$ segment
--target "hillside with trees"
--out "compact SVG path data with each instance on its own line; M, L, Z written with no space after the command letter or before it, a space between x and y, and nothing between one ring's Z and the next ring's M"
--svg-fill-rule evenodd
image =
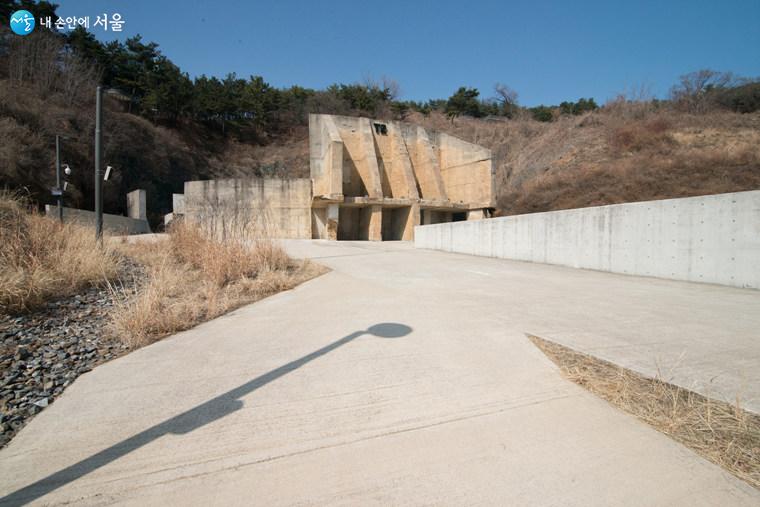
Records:
M275 88L261 76L190 76L163 54L159 45L136 36L123 41L101 42L81 27L64 35L41 29L24 38L13 36L7 28L8 14L21 6L39 16L55 14L55 4L25 0L0 4L0 186L24 191L40 204L50 202L49 189L54 183L54 136L64 136L62 155L74 170L66 197L68 205L92 209L94 91L98 83L106 88L105 162L117 170L104 189L106 212L124 213L126 192L136 188L147 188L150 219L155 225L171 207L171 192L181 192L185 180L228 176L308 176L307 114L317 112L405 120L442 130L488 147L494 152L499 212L506 214L600 204L760 188L760 82L710 70L691 72L675 84L667 101L641 94L619 97L600 106L591 96L554 105L520 106L518 92L499 82L486 97L476 88L461 86L448 98L421 102L400 100L400 86L391 79L329 86L321 91L302 87Z

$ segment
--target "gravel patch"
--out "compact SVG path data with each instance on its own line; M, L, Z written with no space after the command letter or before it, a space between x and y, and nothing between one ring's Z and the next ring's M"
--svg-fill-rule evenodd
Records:
M107 287L92 287L72 296L48 302L43 309L24 315L7 315L0 313L0 447L4 446L32 417L47 407L80 375L89 371L97 365L128 352L127 346L108 336L105 331L109 313L113 306L113 297ZM144 273L140 265L127 261L121 279L128 281L139 280Z

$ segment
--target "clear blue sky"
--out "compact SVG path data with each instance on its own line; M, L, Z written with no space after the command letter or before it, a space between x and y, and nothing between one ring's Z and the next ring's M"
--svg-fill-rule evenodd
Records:
M679 75L702 68L726 71L749 77L760 77L760 0L728 0L476 1L315 0L299 2L284 0L184 0L60 0L59 15L90 15L120 12L126 23L120 39L139 33L160 45L162 52L193 77L201 74L221 76L234 71L240 76L261 75L271 84L280 87L296 84L319 89L335 82L358 82L366 76L388 76L400 83L404 99L446 98L461 85L478 87L485 98L491 96L494 83L502 81L518 91L521 105L551 104L591 96L601 103L623 91L646 86L657 96L663 97ZM99 32L101 41L114 38L115 34Z

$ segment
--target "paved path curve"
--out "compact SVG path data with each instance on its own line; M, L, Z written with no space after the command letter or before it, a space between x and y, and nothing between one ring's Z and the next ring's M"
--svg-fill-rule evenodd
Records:
M286 244L293 253L317 258L334 270L291 291L249 306L111 362L79 378L52 406L39 414L0 454L0 504L167 505L439 504L560 505L759 505L760 493L657 432L561 378L554 366L525 338L525 332L599 346L594 335L619 346L607 349L646 366L646 335L662 348L665 363L677 346L666 342L681 333L702 343L711 326L736 331L734 349L744 347L749 367L759 354L741 330L758 322L757 314L728 312L758 310L759 293L416 250L406 244L328 243L303 241ZM711 301L723 309L701 316ZM683 381L700 382L700 378L686 370ZM697 349L706 355L712 345L701 344Z

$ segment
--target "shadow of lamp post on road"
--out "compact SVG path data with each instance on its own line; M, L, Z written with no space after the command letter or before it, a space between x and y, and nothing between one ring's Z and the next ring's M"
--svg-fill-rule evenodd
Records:
M322 356L364 335L369 335L382 338L400 338L412 332L412 328L403 324L395 323L380 323L370 326L367 330L356 331L313 352L268 372L189 410L170 418L87 458L16 491L0 499L1 505L21 505L39 498L153 441L166 434L185 434L226 416L243 407L243 402L240 398Z

